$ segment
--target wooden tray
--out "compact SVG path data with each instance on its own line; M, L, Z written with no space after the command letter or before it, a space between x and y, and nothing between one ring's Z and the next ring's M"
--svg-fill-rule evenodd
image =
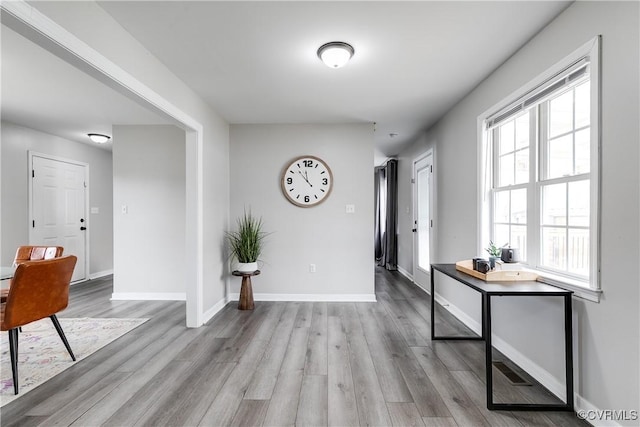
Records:
M539 276L534 272L520 267L515 264L513 269L501 269L501 266L497 266L496 269L492 270L485 274L478 271L473 270L473 260L464 260L462 261L456 262L456 269L470 275L485 281L527 281L536 280Z

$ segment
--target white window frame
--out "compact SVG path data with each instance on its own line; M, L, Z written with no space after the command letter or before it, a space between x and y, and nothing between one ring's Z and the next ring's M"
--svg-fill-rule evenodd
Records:
M491 237L492 203L492 190L493 178L491 130L487 130L488 119L495 117L497 112L507 111L513 107L517 101L523 99L526 95L582 59L586 58L590 61L591 99L591 113L590 134L591 138L590 177L591 184L590 205L590 263L589 282L578 280L567 275L558 274L543 270L538 271L540 281L574 291L576 296L595 302L599 302L602 291L600 284L600 197L601 93L601 59L600 54L601 36L597 36L518 90L487 110L478 117L477 127L478 143L478 226L477 247L478 253L483 253ZM531 222L539 231L540 208L540 200L538 176L538 160L535 160L536 170L530 171L530 175L535 176L535 194L528 194L527 201L536 203L527 206L527 225ZM536 237L535 258L536 262L540 251L539 237ZM529 155L539 158L539 153L530 150ZM531 256L531 247L527 251Z

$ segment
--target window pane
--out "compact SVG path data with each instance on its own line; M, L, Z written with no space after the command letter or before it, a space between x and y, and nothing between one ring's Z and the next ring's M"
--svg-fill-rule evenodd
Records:
M576 128L590 125L590 85L589 81L588 81L576 87L575 92L575 124Z
M509 223L509 191L495 192L494 222L505 223Z
M568 272L584 276L589 276L589 250L590 246L589 239L589 231L582 229L569 229L569 241Z
M566 228L551 228L545 227L542 231L542 262L543 266L562 270L566 270Z
M500 135L499 154L502 154L514 151L514 121L512 120L507 123L501 126L500 127Z
M510 226L508 225L495 225L494 232L494 243L499 247L509 242L510 240L509 230Z
M572 175L573 171L573 154L572 143L573 135L571 134L560 138L550 140L548 144L548 153L547 166L548 164L547 175L548 179Z
M587 180L583 181L572 182L568 184L569 198L569 205L568 224L574 226L589 226L590 216L590 182Z
M549 101L549 138L571 131L573 128L573 91L569 91L564 94L556 98Z
M527 220L527 194L526 189L519 189L511 192L511 222L513 223L526 224Z
M529 149L523 149L515 152L515 183L520 184L529 182Z
M515 140L515 147L516 149L529 146L529 128L530 114L528 110L525 114L519 117L515 120L516 131Z
M502 187L503 186L512 185L514 177L514 154L510 154L499 157L499 169L498 186Z
M560 184L550 185L542 187L542 200L543 210L542 225L566 225L566 186L565 182Z
M522 225L515 226L515 225L511 227L511 234L510 238L509 243L511 247L520 249L520 256L523 262L526 260L526 226L520 226Z
M581 174L590 172L590 128L588 128L575 133L575 174Z

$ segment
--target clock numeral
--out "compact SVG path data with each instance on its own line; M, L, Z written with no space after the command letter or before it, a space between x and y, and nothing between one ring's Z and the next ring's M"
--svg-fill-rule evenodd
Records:
M328 185L328 180L327 178L323 178L322 180L322 184L324 185Z
M313 165L313 160L303 160L304 166L307 167L312 167Z
M290 177L288 177L286 181L289 185L293 183L293 179Z
M309 196L305 196L304 198L304 202L307 203L311 200L310 199Z

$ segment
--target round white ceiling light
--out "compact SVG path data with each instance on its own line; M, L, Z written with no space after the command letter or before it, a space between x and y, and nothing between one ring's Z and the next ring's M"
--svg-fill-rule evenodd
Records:
M90 133L86 135L94 142L100 144L106 143L112 137L103 134L91 133Z
M318 57L330 68L339 68L345 65L351 58L354 54L354 48L346 42L329 42L320 47L317 52Z

